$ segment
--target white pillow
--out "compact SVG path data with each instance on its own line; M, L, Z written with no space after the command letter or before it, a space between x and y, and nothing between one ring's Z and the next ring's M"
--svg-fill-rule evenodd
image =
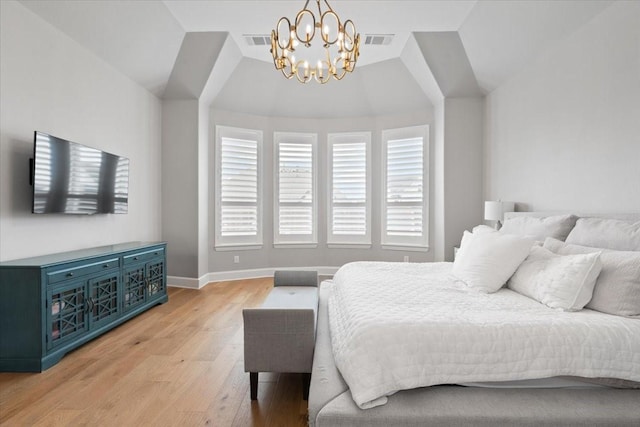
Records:
M603 249L600 258L603 267L597 279L591 300L585 307L595 310L611 314L630 317L640 317L640 252L628 251L619 251ZM564 243L558 240L550 238L545 240L544 247L558 254L580 254L598 252L600 249Z
M552 308L559 308L566 311L574 311L581 310L591 299L595 283L601 268L601 264L599 260L600 252L575 255L558 255L542 247L534 246L525 261L521 264L508 282L508 287L517 292L534 299Z
M596 218L580 218L566 240L567 243L593 247L611 249L625 251L640 251L640 222L632 223L620 220Z
M489 233L496 232L498 231L494 228L486 225L477 225L472 229L472 233L479 233L477 234L485 233Z
M527 256L534 242L530 239L518 236L498 233L471 233L465 231L462 240L461 247L455 259L452 274L469 286L488 293L494 292L500 289Z
M567 237L575 225L578 218L573 215L558 215L556 216L544 217L540 218L529 216L521 216L508 219L505 221L503 226L500 230L501 233L512 234L516 234L522 236L527 236L543 242L546 237L553 237L564 241Z

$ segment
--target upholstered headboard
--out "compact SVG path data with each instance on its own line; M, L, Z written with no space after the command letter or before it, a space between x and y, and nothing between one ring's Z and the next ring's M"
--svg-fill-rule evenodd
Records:
M558 215L573 214L579 217L587 218L599 218L616 219L635 222L636 221L640 221L640 213L593 213L577 212L555 211L537 211L533 212L507 212L503 215L505 220L520 216L530 216L539 218Z

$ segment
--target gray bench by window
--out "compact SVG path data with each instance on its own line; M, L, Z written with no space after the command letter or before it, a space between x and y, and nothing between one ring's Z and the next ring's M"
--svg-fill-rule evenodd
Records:
M260 308L248 308L243 310L244 330L244 360L245 372L250 372L251 400L257 400L258 372L269 372L304 373L303 382L304 399L308 400L309 387L313 358L318 301L318 276L316 271L276 271L274 275L274 287Z

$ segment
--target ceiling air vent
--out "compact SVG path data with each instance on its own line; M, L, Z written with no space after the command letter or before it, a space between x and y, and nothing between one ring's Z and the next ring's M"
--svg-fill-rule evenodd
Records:
M270 35L268 34L244 34L243 37L248 46L270 46L271 42Z
M371 45L375 46L380 45L386 45L390 44L395 34L364 34L364 45Z

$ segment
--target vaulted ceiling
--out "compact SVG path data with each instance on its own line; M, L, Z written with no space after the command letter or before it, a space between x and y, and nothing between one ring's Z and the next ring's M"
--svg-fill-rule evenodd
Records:
M355 72L339 82L331 82L323 86L286 81L272 66L268 46L249 44L246 35L268 35L281 16L293 17L304 4L301 0L277 1L253 0L167 1L145 0L127 1L113 0L91 1L66 0L46 1L21 0L22 4L111 65L161 98L176 69L188 67L190 62L180 63L188 33L213 32L229 33L221 52L203 52L204 59L216 62L213 72L225 77L215 82L211 102L213 107L255 114L278 116L339 117L390 114L414 110L431 104L433 85L425 76L426 70L434 75L440 92L463 90L481 94L492 91L607 7L613 1L535 0L509 1L481 0L437 1L373 0L331 1L331 5L343 19L352 18L360 35L392 35L387 45L363 45Z

